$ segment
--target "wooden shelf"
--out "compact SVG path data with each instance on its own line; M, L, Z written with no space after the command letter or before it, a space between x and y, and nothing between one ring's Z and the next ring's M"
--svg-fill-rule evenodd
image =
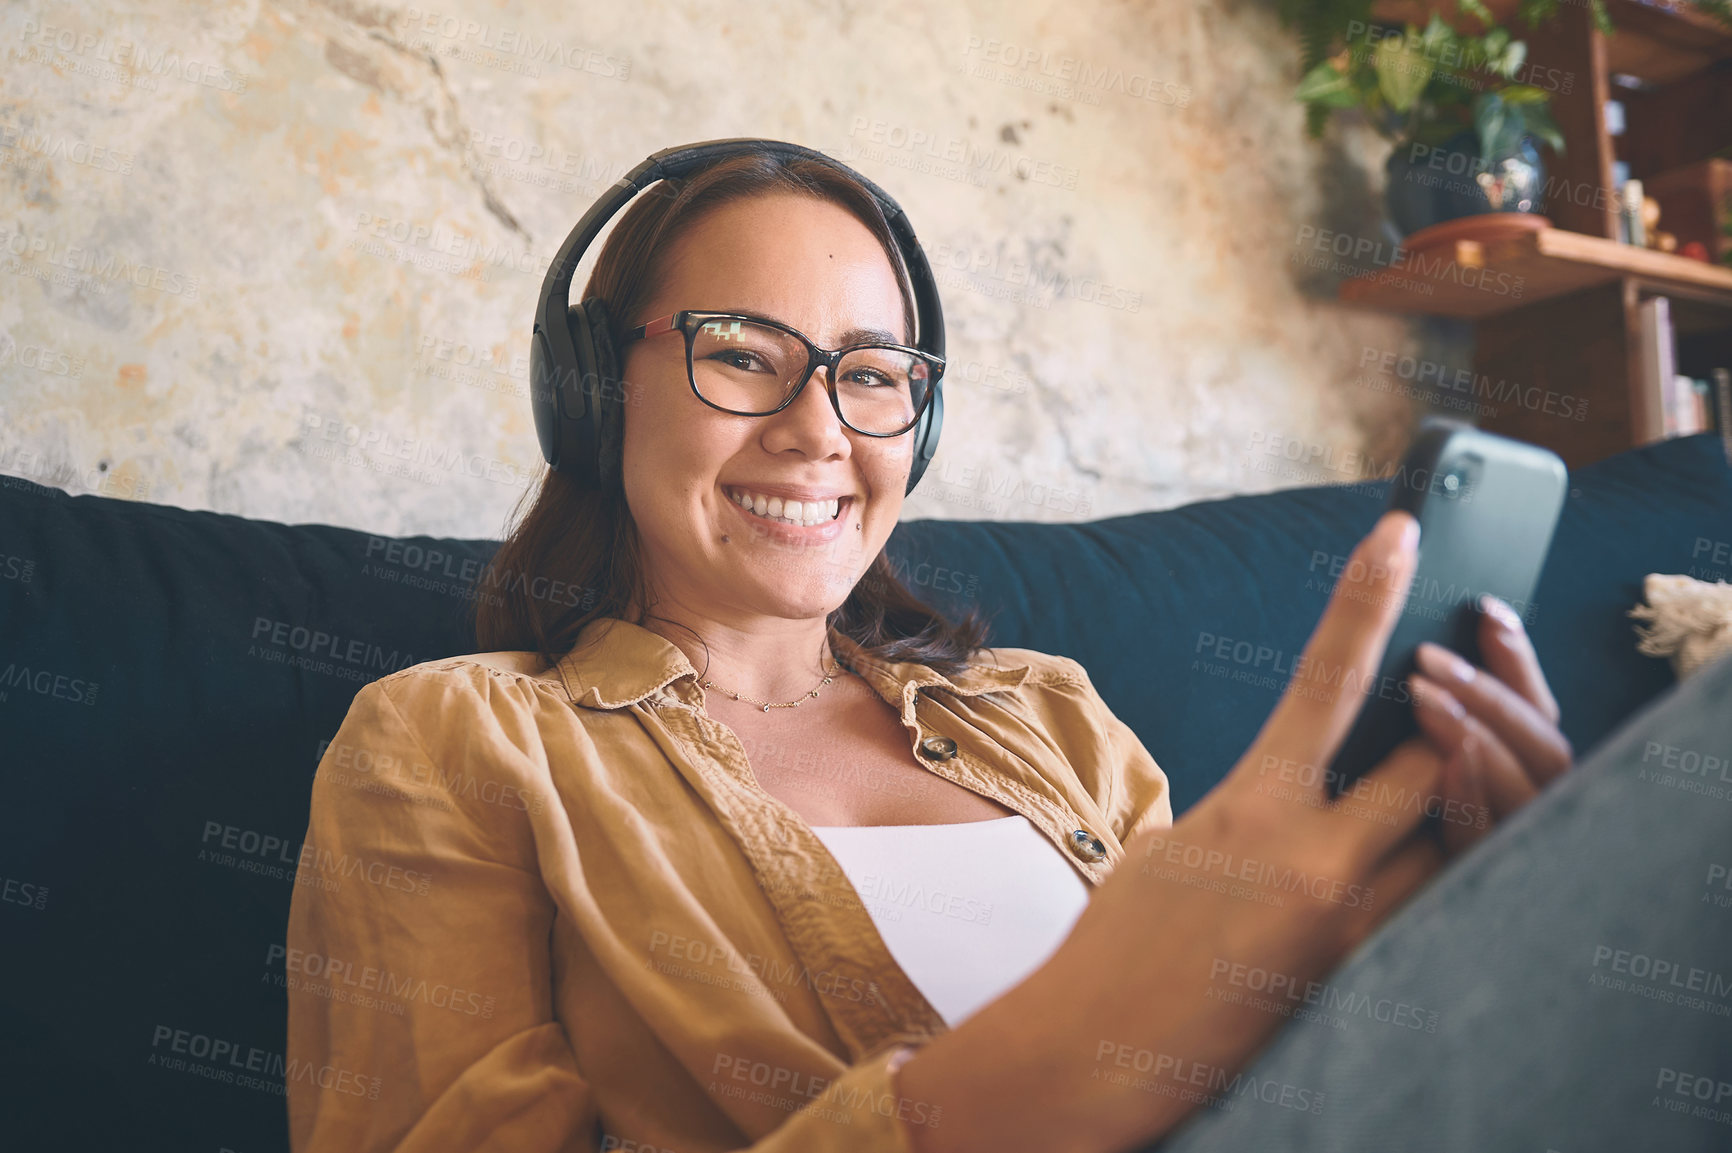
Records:
M1384 310L1472 319L1501 314L1540 301L1632 277L1657 288L1675 288L1724 297L1732 306L1732 269L1556 228L1548 228L1518 237L1486 242L1463 240L1401 255L1392 265L1345 281L1337 292L1342 301Z
M1514 19L1519 0L1485 0L1495 21L1528 44L1526 75L1547 91L1566 150L1545 149L1547 227L1530 233L1499 231L1499 222L1452 222L1416 239L1421 247L1341 284L1338 298L1367 308L1470 320L1474 331L1473 383L1486 382L1493 401L1471 396L1473 421L1484 428L1554 449L1574 468L1636 446L1644 428L1639 313L1643 297L1664 294L1690 322L1697 359L1718 364L1732 353L1732 269L1622 244L1614 187L1615 161L1624 161L1632 178L1657 182L1732 148L1732 27L1676 0L1605 0L1612 33L1601 33L1585 0L1565 0L1548 20L1533 29ZM1381 25L1426 24L1433 10L1466 36L1484 34L1479 20L1463 14L1458 0L1373 0L1370 20ZM1606 108L1613 99L1623 104L1625 132L1612 138ZM1454 412L1464 399L1445 390L1430 401ZM1677 224L1701 224L1684 208ZM1618 75L1635 77L1640 83L1613 84Z
M1732 59L1732 29L1693 7L1670 6L1646 0L1607 0L1607 9L1616 30L1606 41L1606 60L1608 72L1630 74L1655 83L1669 83L1710 66L1721 60Z

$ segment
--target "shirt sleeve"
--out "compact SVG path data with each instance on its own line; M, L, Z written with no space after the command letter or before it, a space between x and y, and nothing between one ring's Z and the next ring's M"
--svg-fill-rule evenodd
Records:
M315 772L307 837L301 850L282 960L288 993L287 1098L292 1153L594 1153L602 1148L601 1119L593 1090L579 1068L566 1030L553 1011L551 936L555 908L539 869L527 810L535 801L537 745L531 708L489 677L420 672L373 682L359 692ZM941 1109L897 1096L894 1062L906 1039L895 1037L847 1068L784 1123L736 1153L911 1153L910 1127L940 1122Z
M453 748L462 752L448 765L433 758L395 699L389 679L364 686L321 760L313 785L308 831L300 856L283 957L289 1005L286 1084L292 1153L422 1153L498 1149L522 1153L595 1148L598 1132L595 1102L552 1007L550 934L555 909L535 865L525 814L511 802L525 794L506 780L511 743L476 713L479 702L453 699L474 691L454 682L412 706L418 723L431 707L446 723L470 728Z

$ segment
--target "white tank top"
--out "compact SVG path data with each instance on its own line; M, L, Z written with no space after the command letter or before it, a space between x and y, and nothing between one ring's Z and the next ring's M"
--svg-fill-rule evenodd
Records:
M1022 815L952 824L812 827L853 884L894 959L951 1028L1038 968L1058 947L1089 900L1089 888L1055 846Z

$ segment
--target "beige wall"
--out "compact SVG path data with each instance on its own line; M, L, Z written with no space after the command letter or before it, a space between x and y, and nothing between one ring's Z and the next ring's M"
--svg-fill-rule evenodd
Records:
M860 5L843 0L775 0L762 4L426 1L30 3L7 4L0 26L0 471L86 491L292 522L326 522L391 533L492 536L541 467L525 392L532 302L553 249L600 190L653 150L698 139L768 135L820 148L855 165L904 204L941 275L952 361L942 450L904 516L1073 520L1125 513L1238 491L1358 478L1362 459L1386 460L1406 438L1408 401L1355 381L1364 351L1407 347L1408 325L1335 306L1332 273L1299 263L1307 226L1375 236L1378 151L1362 132L1309 143L1291 97L1297 50L1266 4L1172 0Z

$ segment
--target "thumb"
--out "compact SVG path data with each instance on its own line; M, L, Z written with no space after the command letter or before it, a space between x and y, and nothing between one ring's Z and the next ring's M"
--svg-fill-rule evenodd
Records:
M1386 512L1351 554L1317 626L1296 663L1293 677L1244 761L1261 764L1272 755L1315 767L1328 765L1353 722L1377 674L1389 637L1401 615L1417 559L1419 522L1405 511ZM1328 790L1320 770L1315 784L1320 796Z

